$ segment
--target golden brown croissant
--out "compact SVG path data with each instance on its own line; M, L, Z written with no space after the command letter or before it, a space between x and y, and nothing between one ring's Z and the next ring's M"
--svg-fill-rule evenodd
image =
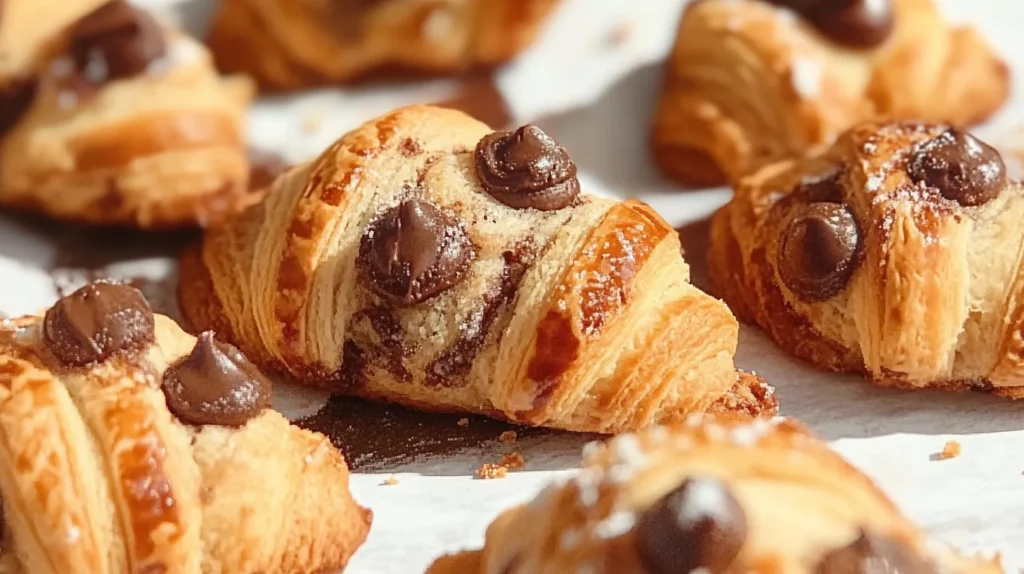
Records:
M346 463L325 437L292 426L279 414L269 409L271 385L234 347L215 341L209 332L194 340L164 316L154 316L140 293L129 286L95 282L60 300L44 317L4 322L0 331L0 488L3 500L2 572L37 574L201 573L248 574L263 572L306 574L338 571L365 538L372 514L351 500Z
M772 574L835 574L887 572L906 574L975 574L1003 572L997 562L964 557L929 543L869 479L796 424L788 421L727 422L695 417L684 426L656 427L642 433L620 435L585 458L583 472L565 483L550 486L529 503L501 514L488 529L483 550L442 557L428 570L429 574L556 574L568 572L673 574L686 572Z
M247 79L218 77L204 48L180 32L166 28L122 0L100 3L17 0L10 3L1 23L4 32L24 26L28 31L0 41L0 63L13 53L23 62L18 69L0 69L0 83L24 88L7 90L0 132L0 204L40 212L55 218L101 224L115 224L147 228L204 224L233 208L247 196L248 167L244 137L244 114L253 90ZM35 21L60 22L60 26L40 26Z
M767 414L776 409L772 390L754 376L738 375L733 365L738 326L725 305L690 286L676 233L646 205L580 195L574 165L564 150L533 125L511 132L495 132L461 112L417 105L372 120L339 140L315 160L279 176L265 201L206 233L202 246L183 256L178 302L193 326L222 333L263 366L342 393L397 402L429 410L474 412L523 423L583 431L616 432L712 409Z
M980 121L995 111L1007 98L1010 84L1008 68L974 29L947 24L932 0L856 0L844 2L817 2L805 0L707 0L692 3L683 16L655 118L651 149L656 162L667 175L687 184L718 184L732 182L770 162L797 156L818 145L827 144L848 127L878 115L968 124Z
M913 388L929 386L988 391L1009 397L1024 397L1024 346L1020 335L1024 314L1020 301L1024 280L1020 259L1024 238L1019 222L1024 213L1024 187L1007 179L1003 162L997 151L963 131L938 124L869 122L850 129L829 151L801 160L770 166L742 181L733 200L713 216L709 274L738 317L760 324L784 350L825 369L864 372L879 384Z
M511 58L532 41L559 0L391 0L387 1L249 0L223 0L214 21L208 43L221 70L251 73L266 89L293 90L318 85L347 82L381 72L448 73L499 64Z

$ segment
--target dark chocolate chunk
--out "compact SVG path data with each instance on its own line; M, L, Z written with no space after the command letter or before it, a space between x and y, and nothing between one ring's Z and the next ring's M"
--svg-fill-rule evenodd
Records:
M166 43L160 26L144 11L133 7L123 0L112 0L78 20L71 28L70 53L82 78L92 84L100 84L116 79L134 76L144 72L151 62L164 56L166 52Z
M576 177L576 167L564 149L537 127L527 124L514 132L500 131L486 135L478 142L475 153L477 173L488 193L503 204L517 209L532 208L544 211L558 210L568 206L576 199L580 191L579 183Z
M894 539L869 533L862 531L859 537L849 545L828 552L819 563L815 570L816 574L934 574L937 569L926 561L905 545Z
M216 341L212 332L208 331L200 334L191 353L170 366L164 375L163 388L169 410L179 419L187 424L237 426L243 425L250 419L270 407L272 398L272 385L260 372L238 349L228 344Z
M416 199L408 199L386 212L369 226L361 240L358 266L373 291L382 297L398 305L415 305L438 295L461 281L475 257L475 253L472 242L458 222L427 201Z
M817 202L808 205L792 218L781 235L777 258L778 273L783 283L801 299L810 302L827 300L840 292L846 285L856 267L859 248L859 228L853 215L845 206L837 203Z
M732 565L744 545L747 534L747 521L744 511L726 486L716 479L691 477L640 515L635 529L637 549L641 562L650 574L672 574L704 569L711 574L722 574Z
M105 282L96 282L85 286L62 298L46 313L43 324L44 341L55 357L65 365L78 367L105 360L117 353L136 351L152 343L154 339L154 318L150 307L141 292L127 285Z
M35 77L31 78L10 80L0 87L0 138L14 127L31 105L35 97L38 83Z
M821 32L836 42L853 48L873 48L883 43L891 35L895 22L892 0L770 0L772 3L792 9L806 19Z
M977 206L988 202L998 196L1006 181L1006 168L1001 156L995 149L966 132L953 128L919 145L908 165L908 173L914 181L936 188L945 197L966 206Z

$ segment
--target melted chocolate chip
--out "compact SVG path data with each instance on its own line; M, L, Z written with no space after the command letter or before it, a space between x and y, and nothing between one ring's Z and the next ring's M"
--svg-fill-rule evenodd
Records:
M141 292L130 286L105 282L97 282L85 286L59 300L45 315L43 326L44 340L55 357L67 366L83 366L104 360L118 353L140 350L154 341L154 319L152 311Z
M388 211L371 224L361 240L358 265L370 286L377 294L398 305L414 305L430 299L455 285L463 278L475 256L472 242L457 221L427 201L410 198Z
M169 410L179 419L188 424L238 426L242 425L271 405L272 391L271 384L247 358L235 347L215 340L212 332L208 331L200 334L191 353L169 367L164 375L163 388Z
M544 211L558 210L571 205L581 191L576 176L576 167L564 149L537 127L528 124L513 132L494 132L483 137L476 146L476 166L478 175L490 195L505 205L519 209L532 208Z
M36 94L38 83L34 77L30 79L12 80L0 87L0 136L4 135L14 127L31 105Z
M819 202L809 204L789 222L780 239L777 262L779 275L784 284L802 300L810 302L827 300L840 292L848 282L856 266L859 243L859 228L852 214L843 204Z
M937 571L934 566L928 563L908 547L894 539L862 532L856 540L847 546L833 550L826 554L815 569L815 574L933 574Z
M731 566L744 545L747 534L747 520L742 508L724 484L714 479L691 477L644 512L636 525L636 545L641 562L650 574L670 574L705 569L711 574L720 574Z
M891 0L768 0L775 4L789 8L800 14L825 35L838 43L857 48L873 48L883 43L891 34L894 27L894 11Z
M92 84L101 84L107 81L134 76L144 72L151 62L164 56L166 52L166 45L163 33L158 24L144 11L134 8L123 0L114 0L101 6L76 22L71 29L70 53L82 78Z
M977 206L988 202L998 196L1006 181L1006 168L1001 156L995 149L965 132L953 128L922 144L917 148L908 165L908 173L914 181L936 188L945 197L966 206Z

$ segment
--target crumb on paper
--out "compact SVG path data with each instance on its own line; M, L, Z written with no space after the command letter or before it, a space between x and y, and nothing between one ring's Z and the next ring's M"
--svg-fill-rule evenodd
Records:
M616 48L621 46L629 41L633 33L633 26L632 22L623 22L611 30L606 37L607 46L611 48Z
M479 467L476 473L477 478L482 479L497 479L506 478L508 468L499 464L490 463L486 463Z
M513 452L503 456L499 463L502 466L510 470L520 470L526 467L525 460L519 452Z
M961 454L961 444L957 441L953 440L949 440L944 445L941 451L933 456L934 460L944 460L956 458Z
M468 427L470 422L468 418L462 418L457 421L457 425L463 427Z
M311 134L320 130L324 122L326 115L326 113L322 107L319 106L314 109L309 111L302 116L300 127L301 131L305 134Z
M499 441L506 443L512 443L516 442L517 438L517 433L514 431L503 431L499 437Z
M392 475L382 481L381 486L393 486L399 484L399 480L396 476Z

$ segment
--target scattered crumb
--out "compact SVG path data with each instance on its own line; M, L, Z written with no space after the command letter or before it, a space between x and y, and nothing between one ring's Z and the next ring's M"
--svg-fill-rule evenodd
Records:
M609 48L616 48L628 42L633 33L633 24L630 22L624 22L612 29L606 37L606 43Z
M462 418L457 421L458 426L464 427L468 427L470 422L468 418Z
M500 441L506 443L512 443L516 442L517 438L517 433L514 431L504 431L499 438Z
M941 451L933 456L933 460L945 460L958 457L961 453L961 444L957 441L951 440L946 442Z
M399 480L396 476L392 475L384 480L379 486L391 486L399 484Z
M519 452L513 452L503 456L499 463L502 466L510 470L520 470L526 467L525 460Z
M476 474L477 478L484 479L497 479L506 478L508 468L499 464L489 463L485 463L477 470Z

